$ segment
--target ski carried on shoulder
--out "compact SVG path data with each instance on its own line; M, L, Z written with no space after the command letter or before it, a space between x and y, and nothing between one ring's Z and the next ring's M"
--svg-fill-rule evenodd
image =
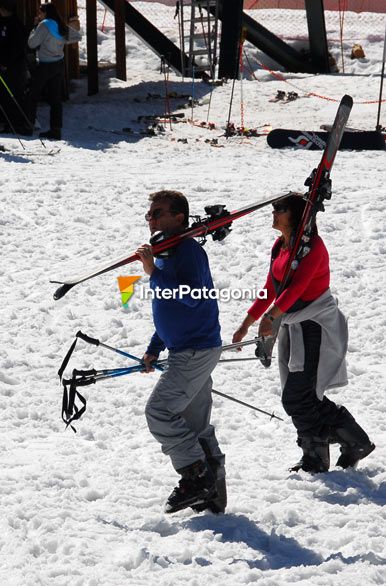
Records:
M304 184L310 188L303 198L307 201L303 214L301 222L295 237L293 246L284 272L284 276L276 296L277 298L289 285L294 273L302 259L310 252L309 243L318 211L324 211L323 201L331 199L331 183L330 174L353 104L352 96L344 95L340 103L330 134L319 165L306 180ZM256 349L256 356L260 358L263 365L268 368L271 364L272 354L282 319L280 317L273 322L274 335L262 339Z
M153 255L156 256L176 246L185 239L190 237L201 238L201 245L205 244L207 236L211 235L213 240L222 241L231 231L231 225L233 221L280 200L286 197L289 194L285 194L230 212L225 209L225 205L214 205L205 207L206 217L202 218L195 215L195 220L191 226L182 232L172 236L167 237L161 232L155 234L150 240ZM90 271L85 274L61 281L59 280L51 280L50 283L57 283L62 285L54 292L54 299L57 300L61 298L71 289L76 285L112 270L133 262L139 260L138 254L133 254L115 261L111 261Z

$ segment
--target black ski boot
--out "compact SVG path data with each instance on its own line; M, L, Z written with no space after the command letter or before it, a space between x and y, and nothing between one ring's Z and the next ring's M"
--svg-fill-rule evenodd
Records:
M172 513L194 505L198 505L206 503L213 500L217 495L216 488L216 482L214 474L206 462L199 460L192 464L176 471L182 476L178 486L173 491L166 502L165 509L165 513Z
M289 470L297 472L301 470L312 473L327 472L330 465L329 442L326 440L316 436L305 436L301 437L298 437L297 443L303 449L303 455L300 461L293 467Z
M53 128L47 131L39 133L39 137L43 139L54 140L61 140L61 129L59 128Z
M375 445L370 440L366 433L350 414L350 419L342 427L338 427L333 430L334 436L331 443L335 441L341 445L340 449L341 453L336 463L336 465L345 469L351 467L355 467L358 463L361 460L367 456L375 449Z
M227 505L227 498L226 481L225 477L215 479L215 484L217 495L212 500L190 507L196 512L201 512L207 509L216 514L224 513Z
M216 487L217 495L213 500L197 505L193 505L192 508L195 512L201 512L207 509L216 514L224 513L227 505L227 495L226 486L225 471L222 470L221 477L218 476L219 469L221 468L220 462L212 456L208 444L204 439L200 438L200 443L206 455L208 465L212 471L216 480Z

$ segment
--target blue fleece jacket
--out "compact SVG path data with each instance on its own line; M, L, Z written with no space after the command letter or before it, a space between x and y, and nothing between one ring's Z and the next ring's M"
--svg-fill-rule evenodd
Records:
M147 353L158 356L160 352L166 348L173 351L181 351L185 349L202 349L221 346L218 305L216 299L194 299L189 294L175 299L159 299L155 296L152 302L153 318L156 330L147 349ZM156 267L153 272L150 279L150 287L155 291L158 286L160 290L169 289L176 289L181 285L187 285L194 289L213 289L213 283L206 253L200 245L192 238L188 238L180 243L169 258L155 260Z

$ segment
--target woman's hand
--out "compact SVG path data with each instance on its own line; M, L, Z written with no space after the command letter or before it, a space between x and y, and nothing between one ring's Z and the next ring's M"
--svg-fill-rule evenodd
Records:
M249 328L248 326L243 323L235 332L233 335L232 339L232 343L234 343L241 342L243 338L247 335Z
M272 321L267 317L263 316L260 322L258 332L258 336L261 337L265 337L272 336L273 334Z

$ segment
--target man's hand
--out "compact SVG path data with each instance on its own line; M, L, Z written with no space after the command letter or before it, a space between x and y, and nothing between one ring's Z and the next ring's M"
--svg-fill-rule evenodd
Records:
M143 264L144 271L150 276L153 272L155 267L153 254L152 253L151 246L148 244L144 244L137 249L136 253L140 258Z
M155 369L152 366L152 362L153 364L156 360L157 362L158 357L150 354L145 353L142 358L144 365L146 374L147 373L154 372Z

